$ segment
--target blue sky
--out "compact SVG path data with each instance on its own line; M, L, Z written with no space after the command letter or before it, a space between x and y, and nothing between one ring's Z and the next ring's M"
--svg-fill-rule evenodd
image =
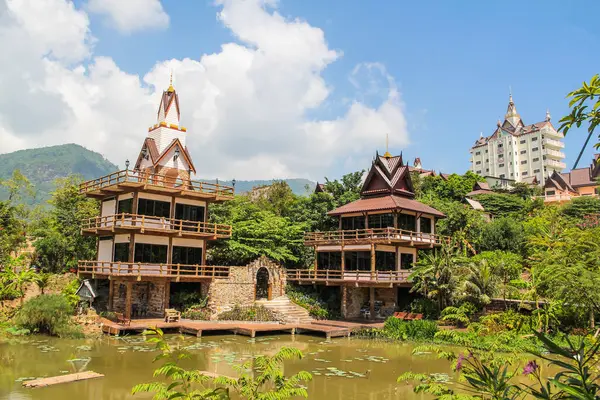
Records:
M276 11L289 20L299 19L323 31L327 46L340 55L319 73L331 92L318 107L305 110L306 119L336 120L344 115L353 100L375 108L385 100L388 91L358 89L351 83L352 71L362 63L380 63L398 87L406 121L410 144L391 147L394 153L401 151L410 158L420 156L425 167L450 172L464 172L469 166L469 148L481 132L487 136L495 130L496 120L505 114L510 85L517 108L526 124L542 121L548 107L556 127L560 117L568 112L566 94L599 71L600 52L596 51L600 33L597 17L600 13L600 2L591 0L571 1L548 0L506 1L437 1L279 0ZM209 0L162 0L162 6L169 17L169 25L161 29L148 29L127 33L114 29L103 15L89 12L90 29L94 36L93 57L110 57L124 73L143 77L165 60L191 58L197 60L205 54L219 53L223 44L233 42L252 48L215 16L221 8ZM318 180L324 175L335 177L356 168L357 163L341 158L332 165L311 172L307 176ZM568 169L572 165L585 139L585 129L572 130L565 140ZM375 152L375 143L380 143L379 151L384 151L384 132L373 132L374 140L369 140L353 159L363 162ZM588 165L595 150L590 145L579 166ZM77 9L87 10L87 1L76 0ZM282 173L298 174L299 168L281 168ZM392 140L396 132L389 132L391 143L405 143Z

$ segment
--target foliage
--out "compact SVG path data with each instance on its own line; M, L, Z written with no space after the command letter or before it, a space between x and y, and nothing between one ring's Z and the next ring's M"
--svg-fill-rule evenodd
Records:
M486 251L500 250L513 252L522 255L526 238L523 226L513 218L504 217L506 218L497 218L484 226L481 233L480 249Z
M427 298L435 300L440 311L450 304L454 293L458 285L458 278L456 273L462 260L454 247L450 245L445 245L440 248L422 257L416 264L409 278L414 283L411 292L419 293Z
M424 320L418 320L404 321L394 317L390 317L385 321L384 330L386 337L398 340L432 340L438 331L438 327L436 321Z
M17 325L32 332L41 333L62 337L81 337L82 335L78 328L71 324L70 317L73 313L73 308L64 296L57 294L46 294L29 299L18 312L15 321Z
M65 286L61 292L71 307L75 308L78 304L80 299L76 293L81 284L78 278L74 278L76 279L71 280L67 286Z
M292 302L306 309L313 318L320 319L327 319L331 318L329 309L327 304L319 299L318 293L313 293L309 294L299 288L297 289L289 285L286 288L286 294Z
M361 170L356 172L347 174L342 177L340 181L336 180L329 180L327 177L324 186L325 192L331 195L334 200L336 207L349 203L356 200L360 197L360 191L362 187L362 177L365 171Z
M28 267L18 267L11 264L18 263L14 261L6 267L3 272L0 272L0 300L9 299L20 298L22 304L25 293L25 286L30 283L37 281L38 277L34 270Z
M575 223L579 223L584 221L585 217L596 214L596 215L600 213L600 198L594 197L583 196L574 198L563 206L561 210L562 214L569 218L573 219Z
M560 120L561 124L558 130L564 132L565 136L573 126L579 127L584 123L588 123L588 130L590 137L600 122L600 75L596 74L590 79L589 83L584 81L581 88L571 92L566 96L570 98L569 106L571 109L571 113Z
M442 311L441 316L441 320L450 323L459 327L467 326L470 322L472 317L477 310L474 305L468 302L464 302L458 307L451 306L447 307Z
M468 170L464 175L452 174L446 179L443 179L439 176L429 176L422 179L419 190L423 197L433 194L442 199L447 200L462 201L465 197L467 193L471 192L476 183L485 181L484 178Z
M154 399L207 399L230 399L230 392L235 392L240 399L255 400L282 400L297 397L309 397L306 389L302 384L312 379L311 374L305 371L301 371L287 378L282 371L284 361L302 358L302 353L294 348L283 347L273 356L258 356L241 365L233 366L239 377L218 376L213 379L205 373L195 370L188 370L180 366L181 361L189 358L189 353L177 344L174 348L166 341L160 329L152 329L144 333L152 337L146 338L147 342L154 343L161 354L155 357L154 361L166 360L154 373L154 377L163 377L168 382L155 382L136 385L132 390L133 394L148 392L154 393ZM206 388L210 385L218 387L214 388Z
M484 316L478 321L486 328L487 332L494 334L506 331L513 331L517 333L531 333L532 331L533 321L531 317L524 315L513 310L510 310L499 313L495 313Z
M224 312L218 315L218 320L246 321L277 321L278 319L275 313L261 305L262 306L247 306L243 307L238 305L235 305L232 310Z
M56 180L56 187L49 202L52 207L49 211L41 210L32 227L35 240L35 263L46 272L63 272L69 269L76 268L78 260L90 260L95 258L96 248L96 242L95 238L81 235L82 224L88 219L98 215L98 202L79 193L80 178L73 176Z
M0 265L4 264L9 260L11 253L21 248L26 243L26 220L29 214L29 210L24 205L20 204L20 201L32 195L31 183L21 174L19 170L14 170L10 179L0 180L0 189L4 188L8 193L8 200L0 201Z
M488 304L498 291L499 277L485 259L481 259L474 262L468 263L466 267L466 275L463 284L463 292L460 297L465 300L483 308Z
M194 305L185 309L181 314L182 318L193 320L210 320L210 311L204 307L199 305Z
M505 251L496 250L494 251L485 251L480 253L473 257L473 261L480 263L485 261L490 268L497 281L497 285L499 290L502 294L503 299L506 299L514 295L518 295L518 290L515 284L515 280L517 280L523 270L523 260L521 256L517 254Z
M170 303L171 307L180 310L184 310L190 307L194 306L198 306L201 308L205 307L208 301L208 296L203 297L198 291L193 291L193 292L181 290L170 294Z
M440 313L440 310L438 310L437 303L427 298L420 297L413 300L410 304L410 313L422 314L424 318L429 319L437 319Z
M520 195L510 194L495 193L493 194L481 194L476 196L476 200L482 204L486 211L490 213L495 217L503 218L504 217L523 218L535 208L543 206L543 199L533 200L529 198L524 198Z

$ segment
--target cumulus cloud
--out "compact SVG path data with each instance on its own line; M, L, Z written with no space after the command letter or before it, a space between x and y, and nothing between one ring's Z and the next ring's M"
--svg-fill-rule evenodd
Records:
M199 58L160 60L142 77L123 72L110 57L94 57L88 18L84 11L77 10L64 0L43 0L48 13L59 9L79 24L68 39L73 50L69 52L62 34L55 33L53 39L30 33L39 15L31 12L32 5L43 1L31 1L30 8L13 8L9 14L0 19L0 48L19 40L13 47L14 68L0 71L0 90L17 94L18 102L9 104L0 97L0 152L60 143L76 142L103 154L112 161L122 165L126 158L134 159L146 133L146 128L154 123L161 91L168 86L169 72L174 71L174 84L180 96L182 124L188 128L187 144L195 161L199 176L242 179L296 177L320 179L367 167L375 149L382 148L388 133L391 147L404 147L409 140L401 96L394 79L380 63L359 64L348 76L356 89L356 97L349 101L344 112L332 120L312 117L326 104L337 101L332 94L334 90L323 78L324 69L342 56L341 52L329 48L322 30L299 19L291 20L280 15L273 0L219 0L217 17L239 40L235 43L224 43L219 51ZM48 23L45 29L53 30L61 27ZM17 0L0 0L10 5ZM202 49L190 49L191 54Z
M89 0L87 6L90 12L102 15L119 31L125 33L129 33L146 29L165 29L169 24L169 17L162 7L160 0Z

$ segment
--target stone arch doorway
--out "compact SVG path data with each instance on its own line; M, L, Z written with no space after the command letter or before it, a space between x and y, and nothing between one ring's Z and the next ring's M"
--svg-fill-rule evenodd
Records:
M263 267L258 269L256 275L255 300L266 299L271 301L272 294L272 290L270 280L269 272L267 268Z

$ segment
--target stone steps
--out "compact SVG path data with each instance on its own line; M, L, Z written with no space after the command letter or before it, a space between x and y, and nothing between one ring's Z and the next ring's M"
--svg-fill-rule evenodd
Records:
M285 295L272 300L262 300L256 301L256 305L261 305L270 310L282 315L287 323L300 324L309 324L314 320L309 314L307 310L293 303Z

